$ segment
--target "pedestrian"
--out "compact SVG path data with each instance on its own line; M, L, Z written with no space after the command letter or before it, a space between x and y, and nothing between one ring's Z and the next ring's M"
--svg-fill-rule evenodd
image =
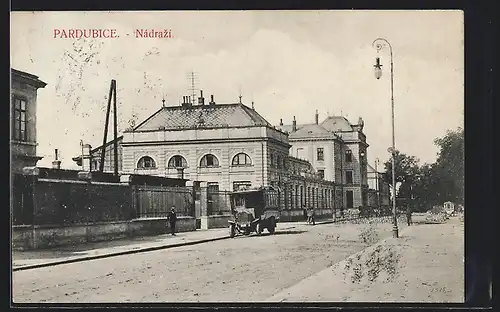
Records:
M408 205L406 211L407 224L409 227L412 223L412 212L411 207L412 206Z
M307 215L308 215L308 224L312 224L315 225L314 214L314 210L313 208L309 208Z
M171 230L171 234L174 236L176 235L175 233L176 227L175 229L177 218L175 210L175 209L174 205L171 209L171 210L168 215L168 219L170 226Z
M303 211L304 219L307 223L308 219L308 213L307 209L305 205L303 205Z

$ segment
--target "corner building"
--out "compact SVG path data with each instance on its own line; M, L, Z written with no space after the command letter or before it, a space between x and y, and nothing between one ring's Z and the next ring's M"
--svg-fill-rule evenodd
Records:
M318 112L315 113L315 123L297 124L295 117L291 125L284 125L280 122L280 129L289 133L290 155L308 161L324 180L332 182L336 185L335 200L338 209L358 208L362 206L367 206L368 202L367 147L366 137L363 132L364 122L360 116L357 124L352 124L344 116L328 116L324 121L319 122Z

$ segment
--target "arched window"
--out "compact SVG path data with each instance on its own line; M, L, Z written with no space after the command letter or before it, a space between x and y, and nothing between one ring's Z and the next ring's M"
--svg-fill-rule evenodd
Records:
M212 154L208 154L204 156L203 156L200 162L200 167L219 167L219 162L217 158L213 155Z
M232 165L235 166L250 166L251 164L251 159L247 154L243 153L238 153L240 154L235 155L232 160Z
M155 162L152 157L147 156L143 156L145 157L140 158L137 165L137 168L142 169L149 169L156 168L156 166Z
M187 168L187 162L185 158L183 156L179 155L174 155L176 156L171 157L168 163L168 168Z

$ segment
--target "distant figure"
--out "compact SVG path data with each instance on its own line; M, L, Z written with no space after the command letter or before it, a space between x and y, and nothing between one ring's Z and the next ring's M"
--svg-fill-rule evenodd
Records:
M308 219L307 223L308 222L310 224L315 225L314 213L314 209L312 208L310 208L307 213Z
M305 205L303 205L303 210L304 220L307 221L308 219L308 214L307 209Z
M168 220L170 224L171 232L172 235L175 236L175 229L177 218L175 210L175 207L172 207L171 210L168 215Z
M411 205L408 205L406 211L407 224L409 227L412 223L412 214Z

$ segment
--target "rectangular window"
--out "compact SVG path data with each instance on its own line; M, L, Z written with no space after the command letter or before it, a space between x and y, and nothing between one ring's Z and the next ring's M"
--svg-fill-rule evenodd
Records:
M317 160L319 161L323 161L324 159L324 149L322 148L317 148Z
M351 171L346 171L346 184L353 184L353 172Z
M207 184L208 192L219 192L219 186L218 182L208 182Z
M321 169L317 171L319 172L318 173L321 179L324 179L324 171L325 170Z
M307 159L306 154L306 152L304 148L297 148L297 153L296 157L300 159Z
M13 134L15 140L23 141L27 141L27 133L26 104L26 100L14 97L13 100L14 111L13 118Z
M350 150L346 150L345 153L345 161L348 162L352 162L352 151Z
M234 182L233 183L233 190L236 191L244 189L248 189L251 188L251 182L249 181L236 181Z

